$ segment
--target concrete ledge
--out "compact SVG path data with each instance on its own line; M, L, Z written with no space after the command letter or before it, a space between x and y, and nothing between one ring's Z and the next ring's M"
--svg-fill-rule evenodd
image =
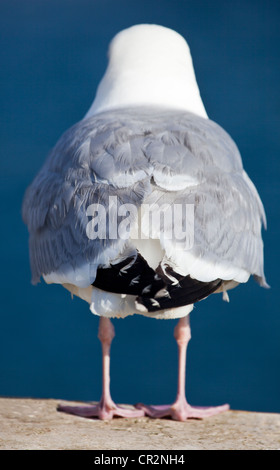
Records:
M173 450L269 450L280 449L280 414L258 413L239 411L231 411L203 420L191 420L182 423L169 420L153 420L148 418L130 419L116 419L109 421L90 420L57 412L56 408L60 400L1 398L0 403L0 449L13 450L27 449L34 450L44 449L77 450L81 449L88 450L158 450L162 449Z

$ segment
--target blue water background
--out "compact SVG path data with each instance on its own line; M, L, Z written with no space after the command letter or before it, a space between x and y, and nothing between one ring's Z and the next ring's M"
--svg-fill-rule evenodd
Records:
M98 400L101 390L101 351L97 336L98 318L91 314L86 303L69 295L61 286L47 286L43 282L35 287L30 284L27 230L21 219L21 204L24 191L41 166L47 154L64 130L82 118L94 98L97 85L106 67L106 54L109 41L119 30L137 23L156 23L175 29L187 39L191 49L198 82L209 117L224 127L235 140L241 152L245 168L256 185L266 208L269 229L264 233L265 251L265 270L271 290L261 289L253 280L230 292L230 304L223 302L220 295L213 296L197 305L191 316L192 338L188 352L187 377L187 394L191 404L204 405L229 402L234 409L279 412L280 372L279 254L280 236L279 208L280 114L280 63L280 4L276 1L238 0L234 1L122 0L24 0L0 1L0 73L1 95L0 111L1 183L1 258L0 395L43 397L84 400ZM112 393L115 401L131 403L139 401L154 403L170 402L176 396L177 350L173 335L174 321L159 321L134 316L123 320L114 320L116 335L112 348Z

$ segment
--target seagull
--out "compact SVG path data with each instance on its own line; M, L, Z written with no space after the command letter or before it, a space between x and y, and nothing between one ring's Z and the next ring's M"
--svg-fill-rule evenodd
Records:
M48 156L43 166L25 193L22 214L29 231L29 246L32 281L35 285L42 277L47 284L56 283L87 302L92 313L100 317L98 337L102 346L103 375L101 400L97 403L78 406L59 405L58 410L83 417L104 419L147 416L154 418L168 417L180 421L207 417L229 410L229 404L213 407L194 407L188 403L185 392L186 354L191 334L189 318L194 305L214 293L221 293L224 300L228 301L228 290L248 281L251 274L262 287L267 287L263 267L262 225L266 226L265 212L257 190L244 169L238 148L226 131L208 117L200 95L188 44L180 34L161 25L139 24L119 32L110 42L108 65L89 110L83 118L64 133ZM110 349L115 333L111 318L122 318L135 314L158 319L178 319L174 334L178 347L178 386L175 402L167 405L148 405L141 403L129 408L115 404L110 393Z

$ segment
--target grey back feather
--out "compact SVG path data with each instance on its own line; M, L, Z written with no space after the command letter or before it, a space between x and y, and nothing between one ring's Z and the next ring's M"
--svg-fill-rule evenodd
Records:
M86 227L89 221L86 211L89 205L99 202L108 208L109 196L116 196L121 203L132 203L138 208L153 192L173 203L195 201L195 248L197 256L206 256L210 253L215 258L234 262L259 278L264 284L261 221L265 222L264 210L256 189L244 171L238 149L227 133L214 122L184 111L140 108L105 112L81 121L65 132L51 152L42 168L26 192L23 204L23 218L28 227L30 235L30 259L33 283L38 282L41 276L59 270L66 264L75 267L87 262L97 266L106 264L119 255L125 247L126 241L119 239L103 239L90 240L86 234Z

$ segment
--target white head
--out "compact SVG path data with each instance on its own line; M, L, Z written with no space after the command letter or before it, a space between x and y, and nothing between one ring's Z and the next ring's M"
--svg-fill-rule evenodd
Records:
M208 117L202 102L196 80L189 48L184 38L174 31L168 28L156 25L143 24L131 27L120 32L111 41L109 49L109 61L107 69L98 87L95 99L86 116L90 116L106 110L143 105L152 105L191 111L203 117Z

